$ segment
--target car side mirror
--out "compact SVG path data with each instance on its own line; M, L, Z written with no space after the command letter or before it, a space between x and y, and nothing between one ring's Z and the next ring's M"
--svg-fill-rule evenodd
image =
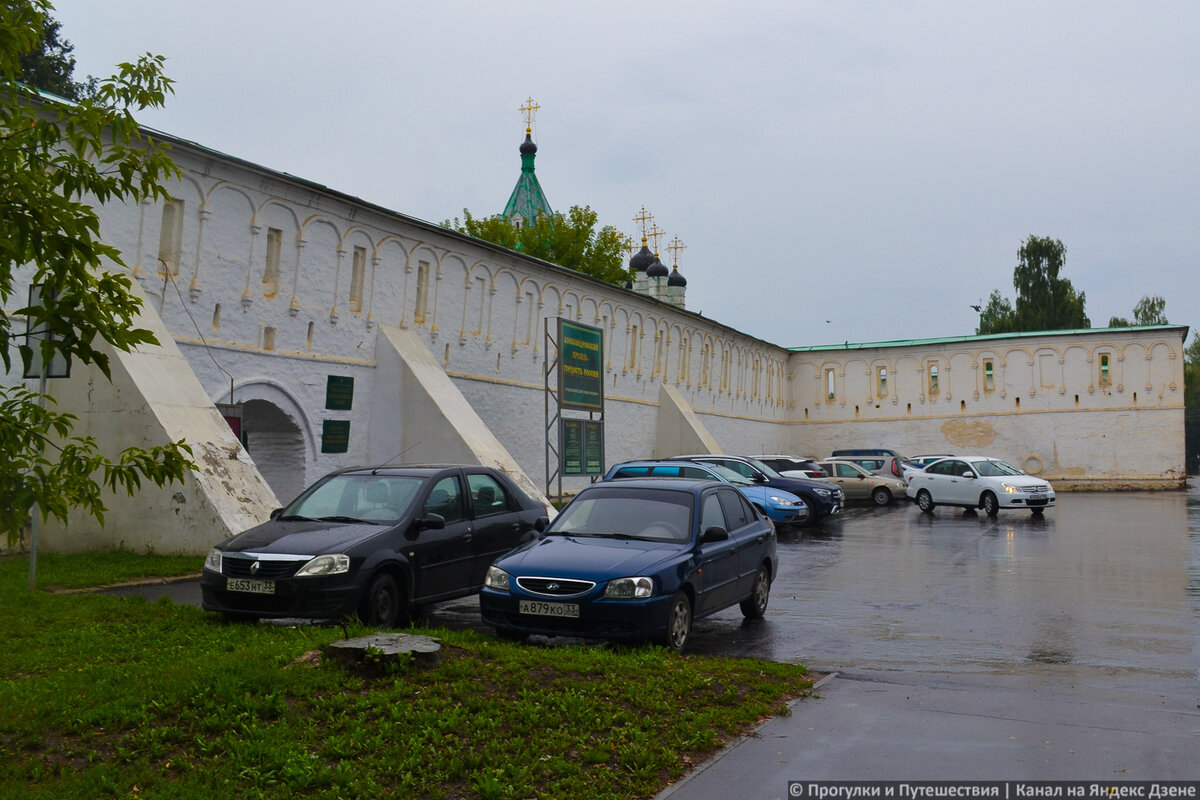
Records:
M445 519L441 514L433 513L429 513L423 517L416 519L410 527L406 535L410 539L416 539L422 529L445 529Z
M283 513L283 508L276 508L270 512L269 519L274 520L278 519Z
M713 526L706 529L701 536L700 540L701 544L710 542L723 541L729 539L729 534L727 530L719 526Z
M536 519L533 525L534 530L539 533L543 533L549 524L549 519L545 515Z
M973 472L963 472L962 477L967 478L973 479L976 477Z

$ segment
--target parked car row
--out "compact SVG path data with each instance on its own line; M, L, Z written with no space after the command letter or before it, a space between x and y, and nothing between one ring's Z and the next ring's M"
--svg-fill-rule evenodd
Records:
M868 471L854 454L814 462L828 478L781 474L759 458L734 455L698 454L614 465L601 481L583 489L550 523L548 511L499 470L478 466L380 467L339 470L319 480L267 522L216 545L206 557L201 585L203 607L233 619L280 618L337 619L356 615L368 624L391 628L421 605L479 593L482 619L504 637L521 638L533 633L625 640L654 640L676 649L684 648L694 620L737 604L748 619L764 615L777 571L776 525L803 525L840 514L848 498L886 505L905 495L927 513L940 504L979 508L992 515L1002 508L1027 508L1037 515L1056 502L1051 485L995 458L941 457L922 469L912 464L907 481Z

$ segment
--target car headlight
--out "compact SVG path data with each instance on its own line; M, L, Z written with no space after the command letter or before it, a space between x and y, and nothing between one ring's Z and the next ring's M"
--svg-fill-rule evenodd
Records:
M820 496L827 497L831 495L831 491L827 489L821 488L815 488L813 491Z
M489 567L485 575L484 586L495 590L507 592L510 587L510 578L509 574L493 565Z
M222 553L218 548L214 548L209 551L204 564L204 569L218 573L221 573L222 567Z
M801 504L795 500L777 496L770 496L769 499L777 505L788 506L795 506Z
M653 596L654 581L648 577L640 576L616 579L609 582L604 593L604 598L615 599L643 599Z
M315 557L308 562L296 573L296 577L318 577L345 573L349 571L350 565L350 560L348 556L343 554L329 554Z
M1015 494L1020 490L1015 486L1011 484L1005 483L1002 486L1004 492L1008 494Z

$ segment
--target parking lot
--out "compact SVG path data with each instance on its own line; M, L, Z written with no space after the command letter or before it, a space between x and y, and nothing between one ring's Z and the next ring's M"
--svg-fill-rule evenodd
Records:
M778 797L789 779L1010 779L1021 778L1111 780L1200 779L1200 762L1193 757L1200 740L1200 490L1182 492L1059 494L1057 506L1038 519L1023 510L994 517L942 507L927 515L908 503L883 508L850 506L840 518L779 539L780 570L764 621L746 622L735 608L697 622L688 646L691 653L800 662L837 677L789 716L771 722L763 734L725 753L719 767L698 774L672 796L682 799L740 792L742 796ZM433 606L426 621L430 625L483 630L475 598ZM198 602L198 590L185 584L135 592L168 593L179 602ZM762 787L761 794L746 794L746 786Z

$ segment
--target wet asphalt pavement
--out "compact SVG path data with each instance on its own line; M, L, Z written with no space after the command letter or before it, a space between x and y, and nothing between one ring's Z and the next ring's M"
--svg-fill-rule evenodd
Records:
M789 780L1200 780L1200 489L1185 492L1059 494L1057 506L1038 519L1027 512L1002 512L997 518L940 507L928 515L905 503L891 508L850 508L840 519L779 540L780 567L765 620L745 623L736 608L696 623L688 651L710 655L745 656L800 663L835 676L794 708L661 795L678 800L727 796L785 798ZM437 605L427 619L434 626L483 629L474 598ZM198 586L185 583L136 591L198 603Z

